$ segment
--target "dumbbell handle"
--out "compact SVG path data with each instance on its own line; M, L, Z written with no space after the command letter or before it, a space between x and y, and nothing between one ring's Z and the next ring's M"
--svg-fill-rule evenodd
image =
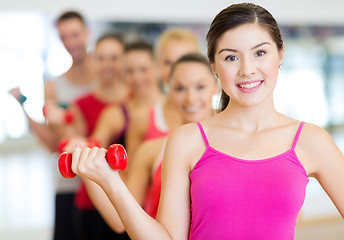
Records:
M127 156L125 148L122 145L118 144L114 144L109 147L109 148L105 157L109 164L112 169L117 170L123 170L126 168L127 164ZM71 167L72 163L72 153L63 152L59 157L58 164L59 170L62 176L66 178L73 178L77 175L72 171Z

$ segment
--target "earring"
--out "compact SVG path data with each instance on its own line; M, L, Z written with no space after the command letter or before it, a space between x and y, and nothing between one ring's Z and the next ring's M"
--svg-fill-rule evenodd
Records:
M217 74L215 72L214 76L217 81L219 81L219 78Z
M282 62L279 66L279 69L281 69L283 65L283 64Z

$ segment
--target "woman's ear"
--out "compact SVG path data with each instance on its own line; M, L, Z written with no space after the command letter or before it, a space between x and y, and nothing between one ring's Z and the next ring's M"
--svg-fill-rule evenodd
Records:
M211 69L216 78L218 78L218 75L216 73L215 66L212 62L211 67Z
M279 55L280 59L279 66L281 67L283 63L284 59L284 55L285 51L284 53L284 47L280 50L279 51Z

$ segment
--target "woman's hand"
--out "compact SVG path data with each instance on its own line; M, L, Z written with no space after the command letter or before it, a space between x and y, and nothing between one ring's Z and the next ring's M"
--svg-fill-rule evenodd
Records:
M114 175L119 177L117 170L111 169L105 157L107 152L107 150L103 148L94 147L91 149L87 147L82 148L78 146L74 150L72 160L72 171L76 174L80 176L88 179L95 182L101 186L111 179Z

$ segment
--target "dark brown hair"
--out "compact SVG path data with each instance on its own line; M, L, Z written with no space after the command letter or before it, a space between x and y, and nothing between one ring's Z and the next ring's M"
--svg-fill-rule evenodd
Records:
M210 64L206 57L203 56L203 55L196 53L188 53L190 54L186 54L179 58L172 66L170 74L170 79L171 79L175 70L175 69L179 64L189 62L198 63L202 64L208 68L211 73L212 73L211 65Z
M128 53L132 51L143 51L149 53L149 54L153 59L154 57L154 53L153 46L149 43L143 40L139 40L132 42L126 45L125 50L126 53Z
M276 21L273 17L267 10L260 6L250 3L242 3L240 4L234 4L224 9L216 16L212 22L209 30L206 37L207 41L208 52L207 53L209 61L212 65L215 61L215 53L218 41L226 31L247 23L256 23L263 27L268 31L276 45L278 50L283 50L283 42L281 36L280 30ZM220 111L224 110L229 104L229 96L222 90L220 105Z
M62 13L58 18L56 22L56 25L63 21L73 19L77 19L81 21L83 25L86 25L83 16L79 13L75 11L69 11Z
M124 46L125 45L124 43L124 39L122 34L121 33L113 32L109 32L111 33L107 33L103 35L99 38L98 39L96 43L96 46L101 42L104 40L109 39L114 40L118 42L122 45Z

